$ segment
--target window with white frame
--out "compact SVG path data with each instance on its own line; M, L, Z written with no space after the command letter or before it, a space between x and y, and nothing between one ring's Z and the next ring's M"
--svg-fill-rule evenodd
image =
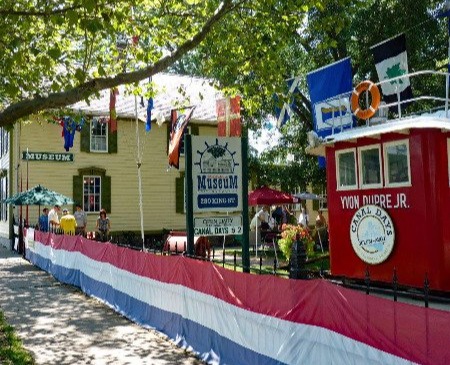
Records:
M373 188L382 187L381 168L381 158L380 145L371 145L358 148L359 158L359 170L360 184L361 188Z
M101 208L101 176L83 176L83 207L86 212L99 212Z
M90 134L90 148L91 152L108 152L108 120L105 118L94 118L91 123Z
M392 187L407 186L411 184L410 162L409 145L408 140L402 140L391 142L384 144L384 158L385 176L386 186Z
M357 188L356 171L356 157L355 148L338 151L336 151L336 161L337 183L337 190L346 190L353 189Z

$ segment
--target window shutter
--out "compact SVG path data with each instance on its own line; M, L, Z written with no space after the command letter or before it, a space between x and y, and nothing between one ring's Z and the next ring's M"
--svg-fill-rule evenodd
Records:
M109 125L108 128L108 153L116 153L118 152L117 141L117 137L118 133L117 131L111 132L110 127Z
M101 183L102 200L101 204L101 208L105 209L107 213L111 213L111 177L109 176L102 176Z
M190 124L191 130L191 135L195 135L198 136L199 134L199 126L195 124Z
M80 151L83 152L90 152L90 130L91 126L90 122L86 122L86 124L81 128L80 137Z
M75 211L75 204L79 203L83 205L83 176L77 175L79 176L73 176L73 191L72 195L74 203L73 210L71 211Z
M184 214L184 205L185 201L184 194L184 173L182 173L179 177L175 179L176 189L176 213Z

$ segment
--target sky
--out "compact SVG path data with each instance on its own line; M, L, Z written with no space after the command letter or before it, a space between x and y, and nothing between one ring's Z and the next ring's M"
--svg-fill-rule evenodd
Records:
M254 131L249 131L249 145L255 148L258 152L260 154L265 150L276 145L277 145L278 141L281 136L281 134L276 126L276 121L270 119L266 120L261 128L261 134L253 132Z

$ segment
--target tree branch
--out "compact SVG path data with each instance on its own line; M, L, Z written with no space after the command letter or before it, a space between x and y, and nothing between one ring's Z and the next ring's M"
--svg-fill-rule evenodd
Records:
M176 50L169 55L162 58L152 65L136 71L117 74L115 77L101 78L95 78L68 90L63 91L56 93L52 93L45 97L39 96L21 101L10 105L0 113L0 126L12 125L16 121L29 115L44 110L52 108L58 108L73 104L88 97L95 92L125 84L137 82L154 75L165 70L202 42L207 36L214 26L224 18L228 13L234 9L233 0L224 0L211 17L208 19L199 32L179 46Z

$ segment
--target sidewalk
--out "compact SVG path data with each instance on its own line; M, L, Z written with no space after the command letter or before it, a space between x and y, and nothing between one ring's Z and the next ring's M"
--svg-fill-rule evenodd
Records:
M143 328L131 322L102 303L92 298L88 297L77 288L59 283L50 275L34 266L15 253L8 250L0 245L0 309L4 314L7 322L13 326L24 345L33 355L37 364L54 365L85 364L112 364L116 365L133 364L165 365L170 364L196 365L204 364L191 353L177 347L161 333Z

